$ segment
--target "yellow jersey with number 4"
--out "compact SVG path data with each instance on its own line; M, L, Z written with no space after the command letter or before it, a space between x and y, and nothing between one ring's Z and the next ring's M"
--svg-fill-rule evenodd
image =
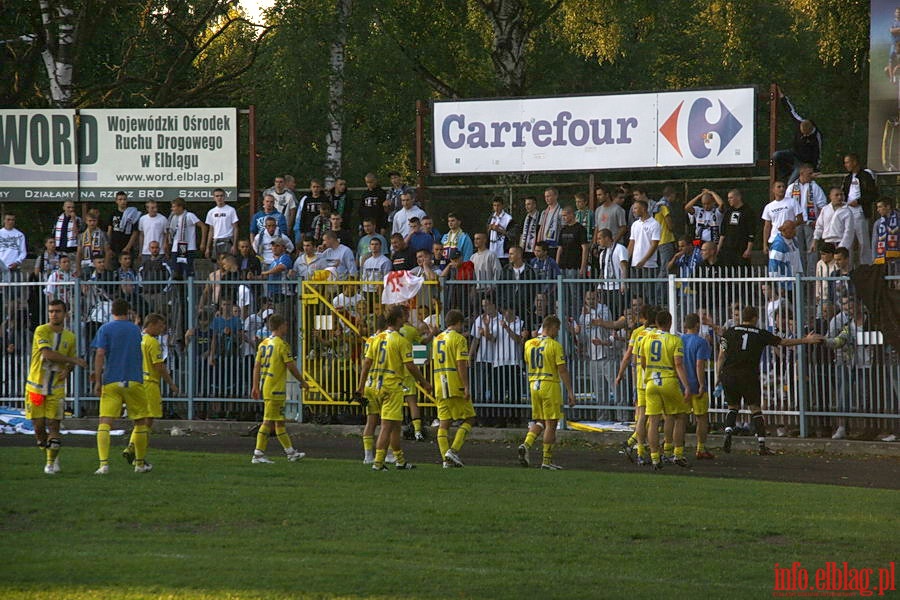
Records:
M260 379L262 391L262 399L267 400L281 400L286 398L286 381L287 369L286 365L294 360L289 344L277 336L271 335L260 343L257 352L256 361L260 368Z
M541 336L526 341L524 348L524 356L527 368L529 382L540 381L559 383L560 379L558 366L566 364L564 351L560 343L551 337Z
M468 344L464 336L452 329L447 329L436 336L433 341L432 356L435 393L439 399L458 398L465 395L463 383L457 368L457 362L462 361L469 362Z

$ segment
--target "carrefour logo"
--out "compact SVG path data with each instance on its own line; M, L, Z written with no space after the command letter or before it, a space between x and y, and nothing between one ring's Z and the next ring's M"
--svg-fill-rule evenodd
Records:
M686 129L679 127L683 109L686 101L682 100L668 117L659 130L660 134L673 148L679 156L684 157L679 137L679 131L685 131L688 149L694 158L703 159L712 153L713 140L716 136L719 141L716 156L720 156L743 127L742 123L738 120L721 99L718 99L719 111L719 119L712 123L707 117L708 110L713 107L713 102L708 97L698 97L691 102L687 115Z

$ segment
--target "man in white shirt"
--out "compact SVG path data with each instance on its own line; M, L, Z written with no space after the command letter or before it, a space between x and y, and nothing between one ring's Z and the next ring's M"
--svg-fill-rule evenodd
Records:
M628 252L632 268L633 278L641 279L648 278L656 278L658 274L657 249L661 236L661 228L658 222L650 216L648 203L642 199L634 200L632 207L633 214L637 218L630 228L630 237L628 247ZM655 304L662 290L657 290L658 285L650 282L640 283L641 294L649 304Z
M409 220L415 217L421 219L427 215L422 209L415 205L411 192L403 192L400 197L402 207L394 213L393 219L392 234L399 233L405 238L410 234Z
M597 293L593 291L586 291L581 311L572 328L577 340L581 356L587 361L587 373L591 381L590 396L596 399L598 404L612 404L610 396L615 399L615 379L617 371L618 361L612 350L613 344L613 331L600 326L599 323L612 321L612 314L607 306L598 302ZM609 413L608 418L614 419L617 415ZM612 243L612 245L625 249L621 245Z
M806 272L812 272L817 259L814 241L814 233L817 219L828 201L823 190L814 180L814 174L813 167L807 163L799 166L799 177L787 187L785 198L789 197L796 201L799 210L803 215L803 223L798 223L795 239L802 255L813 267L807 266Z
M508 261L509 255L506 249L507 243L507 239L506 234L512 219L511 215L504 210L504 201L502 197L498 196L493 199L492 203L493 211L489 220L488 227L490 238L489 245L490 249L504 265Z
M786 185L780 181L775 181L772 187L772 200L764 207L761 217L764 223L763 230L763 249L765 253L769 253L769 247L774 241L779 232L781 226L788 220L795 220L799 225L803 220L803 214L800 207L790 196L785 197Z
M207 244L205 250L205 257L214 260L222 254L235 254L238 240L238 229L236 225L239 221L237 213L233 207L226 204L226 194L223 189L219 188L212 191L216 205L207 212L205 224L211 228L211 232L207 239Z
M613 232L606 227L598 231L598 242L601 248L598 259L599 272L597 276L600 281L597 288L602 303L610 309L614 314L619 315L624 311L625 295L628 287L623 282L627 277L629 265L629 259L628 250L623 246L615 242Z
M0 261L8 269L10 281L22 281L22 276L21 266L27 255L27 248L25 235L15 227L16 217L10 213L4 214L4 222L3 227L0 231Z
M207 226L193 213L186 210L184 198L177 197L172 203L172 212L168 220L168 231L171 241L171 266L175 279L182 279L194 276L194 262L198 249L206 246ZM198 245L197 234L198 227L201 233L201 240Z
M156 200L148 200L145 205L148 213L141 216L138 222L139 238L139 243L142 262L150 257L151 253L150 248L150 244L155 241L161 249L168 247L167 242L168 219L159 213Z
M297 210L297 199L293 191L287 188L285 184L285 178L281 176L277 176L274 180L274 186L264 191L263 196L270 195L274 198L275 204L275 209L280 213L285 216L287 224L287 231L282 232L285 236L292 230Z
M266 217L264 228L252 239L252 246L257 255L261 258L263 268L268 269L274 259L274 256L272 244L273 240L282 239L285 245L285 249L288 254L292 253L294 249L293 243L278 230L275 217Z
M814 233L814 240L832 244L835 248L840 247L851 249L854 238L851 210L844 202L844 194L842 189L836 185L829 189L829 197L830 203L823 207L816 221Z

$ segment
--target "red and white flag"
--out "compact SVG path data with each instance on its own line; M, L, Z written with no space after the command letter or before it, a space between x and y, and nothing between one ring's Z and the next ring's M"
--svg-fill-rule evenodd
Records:
M419 292L424 281L423 277L414 275L408 271L393 271L384 276L384 287L382 295L382 303L388 305L398 304L406 302L415 297Z

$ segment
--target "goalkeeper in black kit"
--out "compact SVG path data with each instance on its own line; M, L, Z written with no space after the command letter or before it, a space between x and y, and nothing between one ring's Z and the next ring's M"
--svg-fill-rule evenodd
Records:
M761 408L760 360L763 352L767 346L790 346L821 343L825 338L821 335L812 333L803 338L793 339L784 339L757 327L758 311L755 307L747 306L742 310L741 324L728 329L723 336L717 362L717 380L723 387L725 400L728 408L723 449L727 453L731 452L732 436L742 399L751 412L751 422L757 436L760 456L775 454L765 446L765 424Z

